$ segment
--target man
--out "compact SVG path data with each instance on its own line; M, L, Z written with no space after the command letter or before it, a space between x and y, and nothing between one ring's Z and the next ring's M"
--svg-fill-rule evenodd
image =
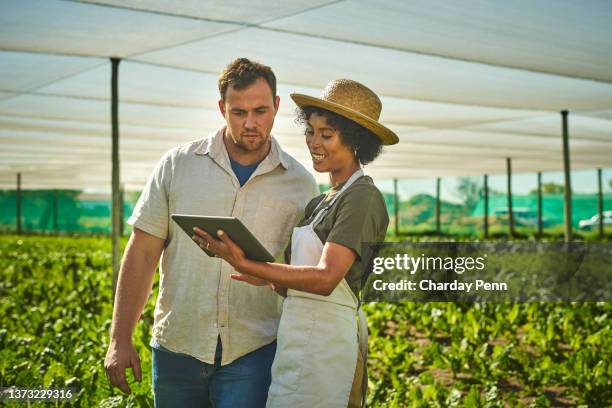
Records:
M305 204L318 192L313 178L297 161L285 154L270 133L280 103L276 91L276 78L269 67L241 58L231 63L219 76L219 108L227 125L206 138L177 147L166 154L154 169L129 221L135 227L126 248L119 275L109 347L105 360L105 369L112 384L129 393L125 372L131 366L137 381L141 379L139 358L130 338L149 296L157 263L161 255L160 282L151 345L153 349L153 385L156 407L174 406L257 407L265 405L280 313L281 298L267 286L254 286L230 279L233 269L220 259L208 257L170 218L172 213L232 216L239 218L277 259L281 259L293 226L300 220Z

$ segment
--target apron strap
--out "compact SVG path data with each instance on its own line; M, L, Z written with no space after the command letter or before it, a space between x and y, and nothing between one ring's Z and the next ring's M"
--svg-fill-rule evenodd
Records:
M313 221L309 224L314 228L321 221L327 212L335 202L341 194L345 191L359 178L364 175L363 169L359 168L358 170L354 172L344 185L340 191L334 196L330 202L326 205L314 216ZM316 211L320 205L324 202L323 198L315 210Z
M313 218L310 224L313 229L324 217L328 210L332 207L335 202L343 192L347 190L355 181L364 175L363 169L361 167L352 174L342 188L332 199L329 203L319 210ZM362 301L362 291L360 291L358 297L352 296L355 298L357 309L361 309L360 308ZM320 206L324 203L325 199L323 198L317 205L317 206L313 212L316 212ZM354 295L353 290L347 285L349 287L349 291Z

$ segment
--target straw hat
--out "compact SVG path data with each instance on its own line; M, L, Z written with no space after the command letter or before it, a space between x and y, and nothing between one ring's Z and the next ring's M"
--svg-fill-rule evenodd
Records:
M392 145L398 143L399 140L397 135L378 121L382 107L381 101L373 91L358 82L347 79L337 79L328 83L324 90L321 98L312 97L307 95L294 93L290 95L296 104L301 108L308 106L323 108L338 114L355 122L373 132L381 141L385 145Z

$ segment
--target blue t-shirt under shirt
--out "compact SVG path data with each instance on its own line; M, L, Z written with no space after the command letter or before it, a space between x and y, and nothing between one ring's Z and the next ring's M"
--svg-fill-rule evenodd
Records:
M260 162L250 165L242 165L230 158L231 167L239 181L241 187L245 184L256 169Z

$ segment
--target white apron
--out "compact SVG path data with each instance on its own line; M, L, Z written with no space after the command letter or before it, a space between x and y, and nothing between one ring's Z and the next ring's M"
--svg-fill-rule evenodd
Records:
M358 309L358 299L344 278L328 297L290 289L285 300L278 330L276 353L272 367L272 379L266 407L271 408L343 408L347 407L357 363L357 354L361 349L364 360L367 349L367 326L363 312L359 312L359 326L355 317ZM323 203L323 209L316 208L313 221L306 226L293 228L291 265L318 265L324 245L314 231L314 227L319 223L333 203L356 179L364 174L360 169L353 174L342 188L329 203Z

